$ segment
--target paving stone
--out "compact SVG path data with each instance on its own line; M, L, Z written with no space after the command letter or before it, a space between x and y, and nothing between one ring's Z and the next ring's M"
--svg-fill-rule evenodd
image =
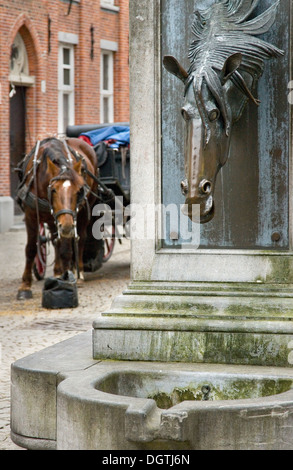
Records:
M130 244L128 240L123 240L122 245L116 243L112 257L100 270L93 274L86 274L86 280L84 284L78 287L79 306L74 309L50 310L41 308L43 281L33 281L33 299L26 301L16 301L17 290L20 283L25 260L24 253L26 238L26 233L22 224L17 224L12 230L0 235L0 450L23 450L12 442L10 438L10 364L21 358L67 339L91 328L93 322L101 313L109 308L113 299L123 291L129 282L130 274ZM52 276L53 250L51 246L46 276Z

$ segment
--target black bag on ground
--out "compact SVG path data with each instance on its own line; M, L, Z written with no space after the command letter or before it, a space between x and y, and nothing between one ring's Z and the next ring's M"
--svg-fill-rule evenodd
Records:
M51 309L74 308L78 306L78 300L77 285L75 277L71 271L67 271L59 278L47 278L45 281L42 296L42 307Z

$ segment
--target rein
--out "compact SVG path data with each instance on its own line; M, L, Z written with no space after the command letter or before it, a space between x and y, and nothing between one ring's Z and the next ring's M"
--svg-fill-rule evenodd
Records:
M72 216L73 220L74 230L74 249L76 270L78 279L80 278L79 261L79 255L78 244L79 238L77 230L77 215L79 211L79 207L83 204L84 200L86 202L89 216L89 205L87 197L87 193L84 189L85 185L83 187L83 196L77 200L76 210L74 211L71 209L62 209L54 213L52 201L52 186L55 181L61 180L63 175L67 169L66 165L62 165L61 170L59 174L51 179L47 188L48 200L50 208L51 215L53 216L57 230L58 239L62 238L61 237L59 229L58 220L59 216L64 214L68 214ZM72 166L73 160L67 144L66 140L63 140L63 144L65 148L70 165Z
M41 253L40 233L39 229L40 225L39 206L40 205L36 204L37 224L38 229L37 244L37 250L38 256L43 268L47 267L46 266L46 262L43 259ZM36 197L38 201L38 187L36 177L37 173L37 169L39 162L37 159L37 156L39 151L40 145L40 140L38 140L36 145L33 162L33 177L35 182L37 183L35 185Z
M17 197L20 205L25 204L34 210L36 210L38 231L37 246L37 252L41 263L45 268L45 263L42 258L40 246L40 235L39 231L40 221L40 212L51 213L56 226L58 239L61 238L58 225L58 217L64 214L68 214L72 216L74 224L74 247L77 275L80 277L78 262L78 242L79 238L77 230L77 215L82 205L86 204L89 221L91 217L89 202L87 197L89 193L104 203L112 201L115 197L115 193L104 184L87 168L87 164L85 158L76 151L69 147L65 139L62 140L67 156L68 163L72 166L74 157L77 161L82 159L83 163L83 171L93 180L98 184L97 193L92 190L86 182L81 189L77 197L77 201L76 210L68 209L64 208L54 213L52 202L52 187L55 181L61 180L64 173L68 168L66 165L62 165L59 174L50 180L47 190L47 199L40 199L38 195L37 175L37 171L41 161L38 157L41 141L37 141L34 152L32 168L25 175L25 169L32 154L32 152L25 157L22 162L22 166L17 169L23 176L18 189ZM29 191L35 181L35 194ZM31 174L31 178L26 185L26 182Z
M48 200L51 214L54 218L55 222L58 232L58 238L60 238L60 234L58 228L58 217L64 214L70 214L73 218L74 224L75 238L79 239L78 238L77 229L77 215L79 211L81 205L85 202L87 206L88 214L88 219L90 215L89 203L87 197L88 191L89 193L89 188L86 184L82 187L80 195L78 196L76 210L68 209L62 209L54 213L52 202L52 185L54 185L54 182L62 179L62 177L67 168L66 166L62 166L60 174L51 179L48 188Z

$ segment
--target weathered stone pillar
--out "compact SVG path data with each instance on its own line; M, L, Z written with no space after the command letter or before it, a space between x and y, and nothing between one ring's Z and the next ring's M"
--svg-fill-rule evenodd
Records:
M157 204L183 203L180 194L180 178L183 170L182 127L180 109L183 93L182 84L162 69L162 56L169 53L186 62L191 32L193 6L187 0L150 0L144 3L131 0L130 5L131 138L131 203L148 207L147 217L148 239L132 240L131 282L127 290L114 301L110 310L94 323L93 340L94 358L197 362L214 362L290 366L290 351L293 346L293 289L292 224L292 177L290 128L291 108L288 102L287 89L290 78L290 2L286 0L280 3L276 23L265 37L286 52L282 59L269 61L257 89L262 104L258 107L248 106L233 135L230 158L219 179L216 197L217 204L215 220L201 228L201 243L198 249L185 248L168 236L164 242L159 238L159 221L155 209ZM258 8L260 12L271 5L266 0Z

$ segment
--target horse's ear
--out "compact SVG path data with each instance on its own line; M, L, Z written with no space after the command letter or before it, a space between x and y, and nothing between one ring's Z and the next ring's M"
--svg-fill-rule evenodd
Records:
M48 156L47 157L47 169L51 176L54 177L58 175L60 170L59 167L56 166Z
M226 59L221 74L221 79L223 86L231 76L240 66L242 62L242 54L240 53L234 53Z
M74 171L78 173L80 176L82 173L82 160L80 160L76 162L73 167Z
M167 71L174 75L182 81L185 82L188 77L188 73L186 71L173 56L164 56L163 63L163 64Z

